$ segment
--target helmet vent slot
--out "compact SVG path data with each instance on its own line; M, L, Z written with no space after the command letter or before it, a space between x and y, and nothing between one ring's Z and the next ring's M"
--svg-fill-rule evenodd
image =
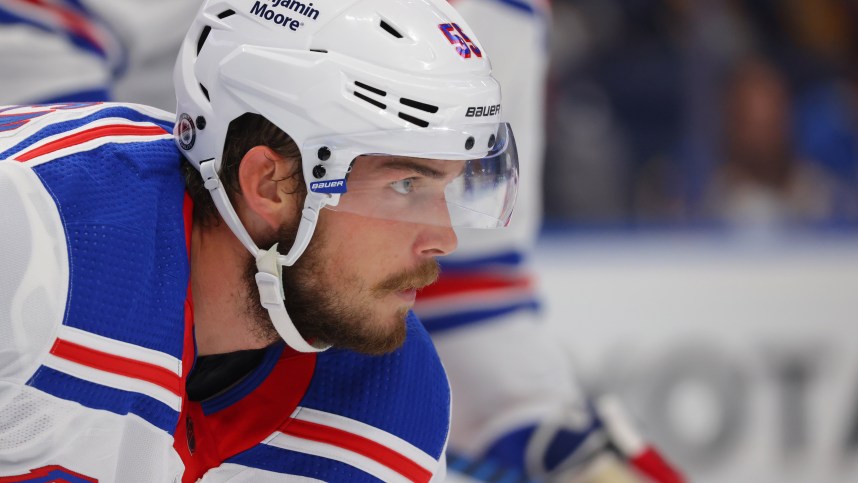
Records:
M398 115L398 117L420 127L428 127L429 123L426 121L404 113L400 112Z
M217 15L218 19L223 19L233 15L235 14L235 10L229 9L224 11Z
M387 105L361 92L356 89L353 94L360 99L373 105L381 109L386 109ZM354 83L356 87L364 90L375 95L383 97L386 96L386 92L378 88L356 81Z
M323 49L310 49L310 51L320 53L328 53L328 51Z
M199 84L199 86L203 94L208 101L211 102L210 99L209 93L206 87L201 84Z
M382 90L368 85L358 81L355 81L355 85L370 92L380 96L386 96L386 92Z
M386 109L386 105L359 92L355 90L354 95L360 99L373 105L381 109Z
M380 27L391 35L398 39L403 38L403 35L396 29L386 21L382 18L380 22Z
M211 30L211 26L205 26L202 31L198 40L196 52L198 56Z
M438 112L438 106L432 105L409 99L405 98L401 98L400 101L403 105L410 107L430 113L434 113Z

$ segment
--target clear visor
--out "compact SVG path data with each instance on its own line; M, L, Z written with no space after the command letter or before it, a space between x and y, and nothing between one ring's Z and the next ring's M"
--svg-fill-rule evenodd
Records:
M329 209L382 219L445 226L479 228L496 228L507 226L513 210L517 194L519 171L517 152L513 136L508 124L502 122L494 135L488 136L487 146L483 150L485 156L472 159L449 159L460 155L443 154L419 156L386 154L368 154L357 156L353 161L345 181L345 190L336 206L325 206Z

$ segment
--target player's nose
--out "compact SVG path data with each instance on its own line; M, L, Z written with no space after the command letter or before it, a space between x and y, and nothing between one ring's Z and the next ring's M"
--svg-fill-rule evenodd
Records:
M455 251L458 243L457 235L452 227L448 225L430 225L421 225L421 229L415 244L415 253L421 256L430 256L434 257L446 255Z
M456 248L458 243L457 236L453 230L449 208L445 198L442 194L429 205L429 209L424 213L423 224L418 237L417 249L420 255L427 256L443 256L453 252Z

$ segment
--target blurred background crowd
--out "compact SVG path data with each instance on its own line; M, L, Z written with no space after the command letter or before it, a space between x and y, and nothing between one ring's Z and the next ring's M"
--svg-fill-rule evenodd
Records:
M844 482L858 479L858 356L858 296L858 58L858 2L847 0L555 0L552 4L544 198L545 219L536 258L546 302L548 320L590 390L619 392L657 444L696 482Z
M858 226L858 31L858 2L837 0L558 0L554 1L545 181L545 209L549 226L657 225L687 226L727 224L733 226Z

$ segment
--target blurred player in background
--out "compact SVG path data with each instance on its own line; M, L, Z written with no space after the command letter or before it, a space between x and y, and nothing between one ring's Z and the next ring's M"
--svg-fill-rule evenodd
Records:
M640 481L677 482L682 479L641 436L619 401L609 395L591 400L578 384L560 347L540 323L537 277L530 263L542 217L542 191L546 79L549 51L550 6L547 0L453 0L454 4L479 36L484 49L492 56L493 73L503 86L503 117L516 127L516 138L521 159L536 161L523 166L518 201L509 229L502 233L483 234L475 230L457 230L460 243L457 252L443 261L440 280L420 292L415 310L428 329L449 375L454 400L449 451L450 476L500 482L503 476L553 481Z
M0 65L4 66L0 81L4 89L0 93L0 104L10 104L114 100L142 103L170 111L176 109L171 77L179 46L200 3L196 0L2 0L0 4Z
M552 21L547 0L458 0L453 3L479 35L483 49L491 55L495 77L501 82L504 95L502 117L514 124L520 155L527 163L522 175L518 203L509 229L486 236L476 231L459 231L460 251L444 265L441 280L419 294L416 309L432 336L448 372L454 399L449 451L450 478L497 480L498 476L555 481L625 482L630 481L681 481L641 436L617 401L608 397L591 400L576 383L566 357L541 326L535 276L529 262L541 220L542 164L543 155L545 78L548 55L548 30ZM50 2L18 0L0 2L0 60L13 68L3 76L0 103L30 103L43 101L113 99L149 103L169 110L174 107L169 72L183 34L199 3L195 1L123 1L97 0Z

